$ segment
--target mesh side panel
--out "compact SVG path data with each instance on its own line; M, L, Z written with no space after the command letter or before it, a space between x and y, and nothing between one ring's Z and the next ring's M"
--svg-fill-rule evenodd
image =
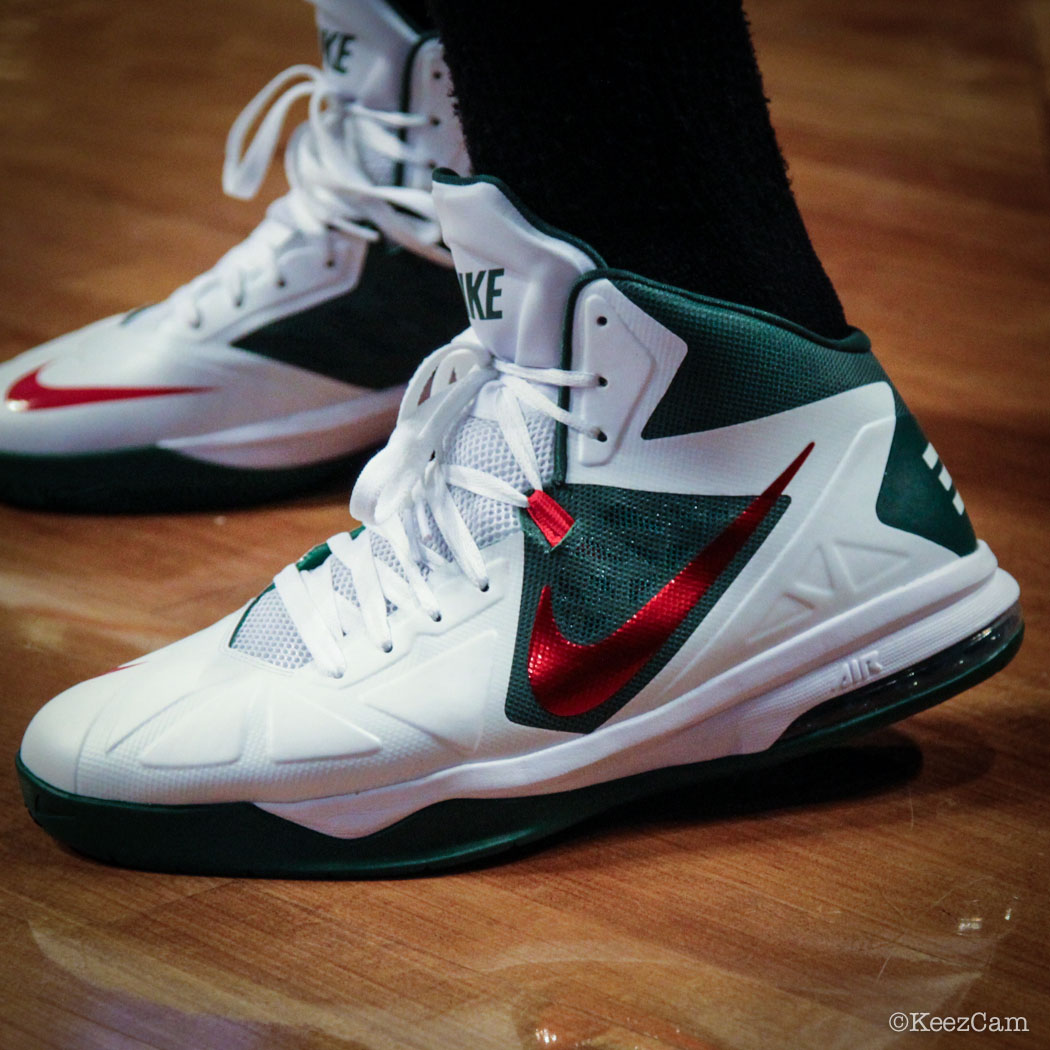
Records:
M292 622L277 592L271 590L264 593L251 609L239 627L231 644L231 648L262 660L275 666L291 670L305 665L311 658L309 651ZM333 589L356 606L358 601L350 572L344 564L330 555ZM389 544L379 536L370 534L374 552L377 558L403 575ZM388 600L386 604L388 616L397 607ZM322 570L319 567L308 571L306 576Z
M537 609L544 586L555 584L551 597L554 622L574 644L591 645L609 637L633 616L740 516L755 496L716 496L643 492L594 485L552 486L550 494L576 519L576 525L556 549L526 533L522 609ZM709 580L700 597L677 607L686 616L635 678L594 708L573 716L552 715L538 704L526 671L531 647L532 616L521 618L506 703L507 718L523 725L588 733L613 715L662 669L712 608L772 530L791 500L783 494L725 568Z
M864 385L889 380L871 351L866 338L859 333L829 345L738 308L730 308L638 278L625 277L615 280L617 287L644 311L687 342L689 350L664 395L644 427L642 437L647 440L711 430L776 414ZM900 416L904 406L894 390Z
M269 590L260 596L237 629L231 648L284 669L293 670L308 663L312 657L291 621L279 596L275 590Z
M523 492L529 487L524 475L503 439L496 422L468 417L460 423L448 457L450 464L469 466L490 473ZM479 547L483 549L515 531L519 527L516 507L452 486L451 491L452 498ZM536 454L542 480L546 484L553 475L556 422L539 412L526 410L525 419L531 441Z
M236 633L230 647L283 669L295 669L310 662L310 655L275 590L265 592L248 613ZM448 462L486 472L524 491L528 483L495 422L466 416L458 425L449 444ZM509 505L453 486L450 493L478 546L483 549L512 533L519 527L517 510ZM553 476L556 423L538 411L525 409L525 418L544 484ZM342 562L330 555L332 585L336 592L355 605L358 601L350 572ZM371 543L375 557L404 577L404 573L389 543L376 533L364 533ZM451 559L451 553L428 507L425 516L430 537L426 545L445 560ZM397 607L387 600L387 614ZM320 567L310 570L308 574L322 571Z
M516 509L506 504L453 487L451 490L452 498L480 548L493 544L512 532L517 526L517 516Z
M333 587L336 593L344 597L354 605L358 604L356 593L349 570L340 560L334 558L331 569Z
M423 545L447 562L452 560L453 556L450 548L442 535L430 508L428 506L424 508L423 517L426 524L420 531L423 538Z
M349 569L338 559L333 557L331 561L331 577L335 592L349 601L355 606L359 604ZM404 572L399 564L392 548L386 540L374 533L366 533L367 538L371 541L373 555L404 578ZM387 605L388 614L397 607L388 600ZM315 569L310 572L320 571Z

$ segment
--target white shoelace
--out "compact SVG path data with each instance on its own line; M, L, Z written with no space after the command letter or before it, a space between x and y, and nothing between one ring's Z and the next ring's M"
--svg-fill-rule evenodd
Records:
M291 67L271 80L236 118L227 137L223 177L223 190L232 197L248 200L256 195L272 162L287 115L297 100L308 99L308 119L293 132L285 151L285 169L290 191L271 205L266 219L248 238L225 255L214 267L177 291L170 299L179 318L194 328L202 324L201 297L216 286L225 288L234 307L243 303L251 273L268 272L278 287L286 282L280 266L282 249L296 233L324 238L325 264L334 265L330 239L335 231L373 242L384 236L422 256L447 263L451 256L440 243L440 229L431 194L426 190L378 184L367 172L367 158L376 156L410 166L429 165L429 159L408 147L398 134L404 129L421 126L429 120L425 115L375 110L339 96L330 89L321 70L306 64ZM251 141L244 145L255 122L259 125Z
M593 439L602 440L601 429L584 423L552 401L540 388L590 388L602 382L596 374L549 368L531 368L494 358L469 332L427 357L410 381L391 440L364 468L351 495L350 512L368 528L354 536L344 532L326 541L331 554L319 568L303 571L291 564L274 577L275 588L301 638L322 674L337 678L347 671L341 641L347 634L362 628L375 646L388 653L393 647L389 618L391 608L413 604L437 622L442 611L427 578L433 568L449 563L428 544L429 521L435 522L453 561L473 585L483 592L489 588L484 557L450 493L450 485L516 507L527 507L528 496L500 478L476 468L446 462L449 440L457 422L471 412L484 388L487 407L531 490L542 490L541 472L523 412L524 405ZM352 578L356 604L334 587L332 572L336 561L341 562ZM395 562L377 556L376 539L386 540Z

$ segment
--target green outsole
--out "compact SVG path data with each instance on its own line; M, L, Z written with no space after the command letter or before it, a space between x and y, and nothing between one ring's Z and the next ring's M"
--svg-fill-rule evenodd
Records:
M905 670L827 702L802 715L768 751L658 770L560 793L496 799L453 799L433 804L383 830L358 839L333 838L276 817L249 803L168 806L116 802L77 796L49 786L15 760L25 802L33 818L54 837L75 850L100 861L147 870L202 875L319 878L359 878L410 875L476 862L548 837L606 811L644 797L687 788L790 760L832 746L930 707L986 679L1007 664L1021 644L1024 622L1016 605L986 627L948 649Z
M96 453L55 456L0 453L0 501L30 509L78 513L147 513L231 509L265 503L300 495L339 480L346 488L375 449L370 449L321 462L280 469L254 469L227 467L198 460L164 449L147 447Z

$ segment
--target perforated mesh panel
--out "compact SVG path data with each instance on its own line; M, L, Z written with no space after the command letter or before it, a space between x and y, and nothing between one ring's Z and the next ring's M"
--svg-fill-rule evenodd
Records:
M290 670L305 665L310 659L309 652L291 621L279 596L275 590L268 590L262 594L239 625L230 647L246 654L263 660L277 667Z
M870 350L869 340L858 331L839 341L825 343L749 312L746 308L731 308L639 278L617 278L616 286L649 315L686 341L689 350L671 383L643 429L642 436L646 440L707 431L773 415L867 384L890 381ZM894 389L900 415L905 410Z
M283 669L295 669L311 661L309 651L299 635L276 591L271 590L264 593L247 614L235 633L230 647ZM467 416L459 423L450 441L447 462L487 472L524 492L529 485L495 422ZM513 506L452 486L451 495L477 545L483 549L515 531L519 527L517 510ZM536 454L542 480L545 484L553 477L556 423L547 416L527 408L524 413L528 432ZM342 562L329 556L334 591L356 605L357 599L350 572ZM356 542L370 540L376 558L404 576L389 542L374 533L365 533ZM450 560L451 553L428 508L425 514L429 535L426 545L443 559ZM387 601L388 614L397 607ZM308 572L323 571L317 567Z
M498 425L492 421L468 417L461 422L448 457L450 464L468 466L481 470L505 481L520 491L524 491L529 487L525 477L500 433ZM518 528L518 516L515 508L507 504L451 486L452 498L479 547L483 549L510 534ZM534 410L525 412L526 423L544 484L553 476L555 423L552 419Z
M576 525L556 549L526 534L522 608L538 609L543 587L553 584L552 609L555 624L574 644L593 645L619 629L725 530L758 495L720 496L641 492L594 485L552 485L550 495L575 518ZM570 717L552 714L537 704L527 673L533 617L521 619L505 709L510 720L529 726L588 733L613 715L664 666L722 595L788 507L791 499L783 494L724 569L706 585L699 600L693 599L683 620L635 678L595 708Z

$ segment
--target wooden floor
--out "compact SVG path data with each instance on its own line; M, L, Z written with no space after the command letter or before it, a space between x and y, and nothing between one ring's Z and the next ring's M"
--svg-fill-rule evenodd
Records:
M222 515L94 518L0 511L0 1048L511 1048L1044 1047L1050 1046L1050 731L1048 622L1050 461L1050 190L1048 186L1050 3L970 0L752 0L749 6L775 117L811 233L855 324L866 329L957 480L977 528L1021 582L1030 635L1017 661L995 680L848 750L697 797L653 800L502 865L435 878L353 884L201 879L114 871L64 852L30 822L18 797L12 758L31 713L61 688L211 622L261 588L281 565L348 522L341 488L289 505ZM225 201L218 188L224 133L241 106L275 71L313 55L311 12L298 0L67 0L3 0L0 24L0 358L114 311L162 297L250 230L263 206ZM1027 1018L1028 1035L894 1034L888 1020L897 1011Z

